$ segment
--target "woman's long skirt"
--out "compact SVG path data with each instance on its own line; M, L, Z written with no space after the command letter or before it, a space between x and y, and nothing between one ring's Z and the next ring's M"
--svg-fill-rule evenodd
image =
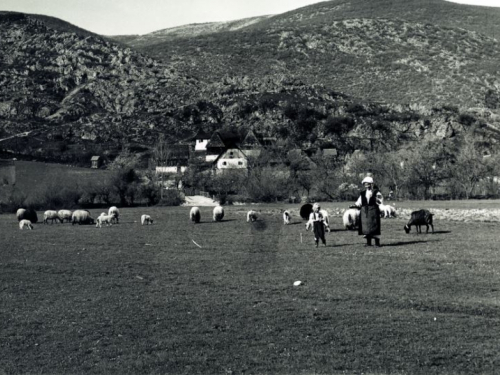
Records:
M313 224L313 230L315 238L315 241L317 241L321 240L323 242L321 243L326 243L325 236L325 226L323 222L321 221L314 221Z
M358 235L372 236L376 236L381 234L381 226L380 211L378 206L362 206L360 212L360 225L358 231Z

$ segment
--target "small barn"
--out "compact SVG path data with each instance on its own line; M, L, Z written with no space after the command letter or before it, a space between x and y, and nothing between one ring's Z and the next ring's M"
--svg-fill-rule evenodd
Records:
M92 156L91 161L91 168L96 169L100 168L102 165L102 158L99 156Z

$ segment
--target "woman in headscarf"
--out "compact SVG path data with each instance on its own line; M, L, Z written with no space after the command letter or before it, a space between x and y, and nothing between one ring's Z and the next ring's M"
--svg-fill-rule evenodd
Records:
M361 192L359 197L355 204L356 207L360 208L360 223L358 231L358 235L362 235L366 238L367 242L365 246L372 246L372 239L375 239L375 246L380 248L381 223L379 206L382 202L383 198L379 190L374 188L374 181L372 177L368 176L363 179L362 183L365 189Z
M326 247L325 230L325 223L323 215L320 211L320 207L318 203L313 204L313 211L309 217L309 222L311 222L313 226L313 231L315 238L316 247L318 247L319 242L320 238L322 242Z

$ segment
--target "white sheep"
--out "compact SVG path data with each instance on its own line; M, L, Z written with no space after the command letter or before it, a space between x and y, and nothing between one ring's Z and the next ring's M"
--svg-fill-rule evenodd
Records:
M153 224L153 220L150 215L147 215L145 214L141 216L141 223L142 225L146 225Z
M19 221L19 226L20 230L22 230L26 228L32 230L33 230L33 227L31 221L26 219L23 219Z
M322 209L319 211L322 215L324 220L323 221L325 228L329 233L330 231L329 220L329 216L328 212L324 209ZM309 219L309 220L306 224L306 231L308 231L313 225L313 223L311 219Z
M286 209L283 213L283 220L285 225L291 224L290 223L291 219L291 215L290 214Z
M220 221L223 219L224 215L224 211L223 207L219 205L219 206L214 207L213 214L213 221Z
M395 207L388 205L381 204L380 203L379 208L381 212L381 216L385 218L396 217L396 211Z
M347 231L348 230L354 230L358 228L360 216L360 210L355 208L351 208L351 209L346 210L343 215L343 224Z
M116 217L115 214L108 215L104 215L102 214L97 218L96 223L96 227L102 228L102 224L107 224L107 226L111 226L112 225L112 221L117 218Z
M256 211L252 210L251 210L247 212L247 222L253 222L257 220L258 216Z
M190 220L194 222L195 223L199 223L201 219L201 213L199 208L197 207L192 207L190 211Z
M53 210L48 210L44 212L44 218L43 222L44 224L48 224L48 221L51 220L51 223L52 225L55 219L56 223L59 221L61 221L58 215L57 211Z
M94 219L90 216L90 212L87 210L77 210L73 212L72 217L72 225L79 224L79 225L84 224L94 224Z
M115 206L111 206L108 211L108 215L112 215L114 214L115 216L114 221L115 219L116 223L119 223L119 217L120 213L118 208Z
M66 219L69 223L71 221L72 213L72 211L63 209L57 212L58 217L62 224Z

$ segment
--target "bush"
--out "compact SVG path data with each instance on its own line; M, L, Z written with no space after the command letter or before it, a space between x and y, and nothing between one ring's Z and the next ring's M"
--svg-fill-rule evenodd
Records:
M163 197L159 200L158 205L161 206L180 206L185 200L184 196L177 190L164 190L163 195Z

